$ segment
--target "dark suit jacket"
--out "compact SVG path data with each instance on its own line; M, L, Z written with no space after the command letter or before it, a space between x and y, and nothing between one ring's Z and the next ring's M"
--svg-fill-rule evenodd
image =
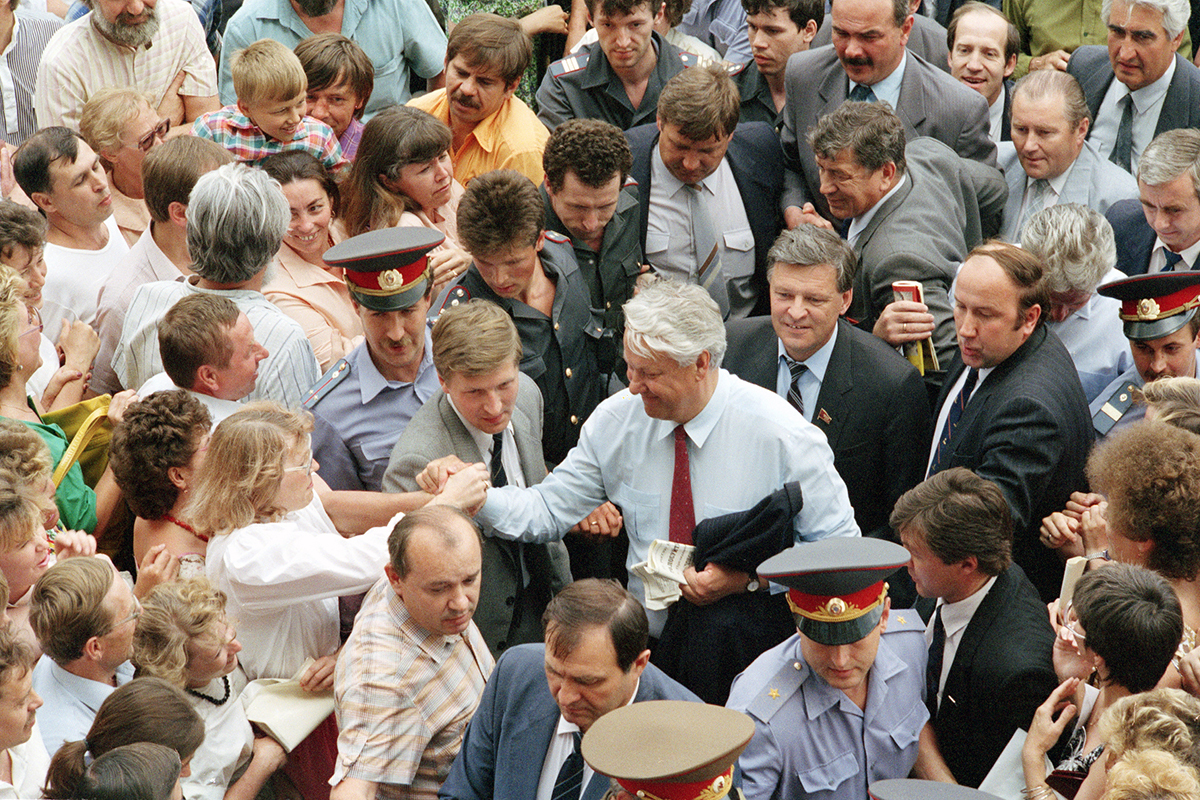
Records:
M509 541L485 535L482 552L482 576L480 596L474 619L494 656L498 656L508 647L516 644L542 641L541 615L552 595L571 581L568 556L562 542L534 545ZM453 453L469 463L480 461L480 449L440 388L416 413L396 444L383 479L383 491L418 491L415 476L432 460ZM541 396L532 380L520 372L520 383L512 424L522 470L528 486L540 482L546 475L541 442L542 420ZM522 586L522 559L530 574L530 585Z
M1002 174L991 166L960 157L944 144L932 138L917 138L906 146L907 181L896 193L879 204L877 210L855 241L859 263L849 315L870 331L885 306L893 301L892 283L897 280L914 280L923 283L925 302L935 319L933 342L943 368L953 358L957 348L949 292L958 267L973 247L999 232L1009 189Z
M807 142L808 132L820 117L838 108L848 97L848 79L832 45L794 54L789 60L785 76L786 99L781 140L787 167L783 205L801 207L806 202L812 202L820 214L832 220L827 203L819 191L820 182L814 154ZM940 140L964 158L995 164L995 146L989 136L990 121L987 103L981 94L965 86L942 70L910 52L901 84L898 113L908 140L926 136Z
M941 460L940 470L963 466L998 484L1009 504L1014 520L1013 560L1021 565L1045 601L1057 597L1063 566L1057 553L1042 546L1037 535L1042 518L1063 508L1071 492L1086 486L1084 467L1094 437L1088 406L1071 357L1057 337L1041 326L1010 357L1001 363L977 386L961 416L949 454ZM937 408L941 408L965 367L957 358L946 378Z
M779 200L783 185L782 155L777 135L771 126L761 122L748 122L737 125L725 155L734 176L755 241L755 284L758 289L759 302L755 312L765 311L767 304L766 270L768 252L782 228L779 206ZM637 127L626 131L633 155L632 178L637 181L641 213L640 220L643 255L648 222L651 184L651 156L657 146L659 136L657 126L652 124Z
M1200 70L1180 55L1175 54L1176 70L1167 90L1155 131L1156 136L1165 131L1180 128L1200 128ZM1105 95L1114 78L1114 74L1107 48L1101 45L1090 45L1077 48L1070 58L1067 71L1078 79L1083 89L1091 114L1095 118Z
M1106 211L1105 215L1113 229L1117 252L1117 268L1129 276L1146 274L1157 237L1156 233L1147 222L1139 198L1116 202Z
M1014 564L997 576L997 580L972 617L962 635L946 680L944 695L933 724L943 756L959 784L978 787L1018 727L1027 729L1037 708L1058 684L1050 658L1054 635L1047 618L1046 607L1020 567Z
M813 423L825 433L834 454L834 465L847 487L855 518L863 535L891 538L888 518L898 497L923 479L928 454L932 424L926 388L917 369L874 335L857 329L842 319L813 414ZM737 376L774 392L777 388L778 340L768 316L727 322L727 349L722 365Z
M1015 82L1010 79L1005 79L1003 86L1004 90L1004 104L1002 122L1001 141L1011 141L1011 118L1012 94L1015 87Z
M545 756L560 716L559 708L549 691L544 669L544 645L530 644L512 648L500 657L486 684L480 703L466 730L462 746L438 797L458 800L512 800L535 797ZM700 702L698 697L649 664L642 673L634 702L657 700L682 700ZM602 776L596 776L583 790L581 800L598 800L607 792L609 781Z

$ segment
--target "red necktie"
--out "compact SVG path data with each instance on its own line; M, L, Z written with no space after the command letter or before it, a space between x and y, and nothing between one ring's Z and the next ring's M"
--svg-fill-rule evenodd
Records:
M687 437L683 424L674 428L675 451L669 523L669 541L692 545L692 532L696 525L690 477L690 468L687 447Z

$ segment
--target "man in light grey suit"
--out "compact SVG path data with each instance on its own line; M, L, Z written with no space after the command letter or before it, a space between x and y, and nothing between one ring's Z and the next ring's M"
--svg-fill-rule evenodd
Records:
M413 417L395 447L383 479L383 491L419 491L415 476L431 461L451 454L464 461L489 463L492 485L530 486L542 480L547 473L542 456L542 398L535 384L518 370L522 349L517 330L509 315L492 302L477 300L445 309L432 330L433 358L441 387ZM474 619L495 657L512 645L542 641L541 616L552 595L571 581L567 552L562 542L534 545L493 538L485 528L481 593Z
M1081 82L1094 122L1088 137L1103 157L1110 158L1135 176L1141 154L1157 134L1179 128L1200 128L1200 69L1175 52L1187 34L1190 0L1103 0L1102 15L1108 26L1108 46L1084 46L1074 50L1066 69ZM1120 136L1128 104L1132 98L1133 108L1129 114L1128 139Z
M848 102L818 121L812 132L812 148L825 176L821 187L833 215L848 222L847 239L858 253L859 263L848 315L893 346L932 337L940 363L948 364L957 346L949 293L957 268L974 246L998 232L1008 189L1002 175L993 167L958 156L944 144L930 138L919 138L907 144L902 121L881 103ZM923 284L924 304L892 301L894 280L918 281Z
M995 165L995 146L989 136L989 112L985 98L905 48L914 23L906 0L834 0L831 9L833 46L797 53L790 59L785 76L786 101L781 138L787 164L782 206L789 229L802 222L827 225L836 217L821 194L820 172L810 149L803 145L814 123L849 99L887 102L898 114L908 139L928 136L942 141L962 157Z
M1074 76L1054 70L1041 70L1029 74L1018 82L1014 91L1012 109L1012 142L1001 142L998 148L1000 164L1009 186L1008 202L1005 211L1001 238L1018 243L1026 223L1037 212L1057 204L1076 203L1103 213L1117 201L1138 197L1137 183L1129 173L1102 157L1087 139L1090 117L1082 90Z

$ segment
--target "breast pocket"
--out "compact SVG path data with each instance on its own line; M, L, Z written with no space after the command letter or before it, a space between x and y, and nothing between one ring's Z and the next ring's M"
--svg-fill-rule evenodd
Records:
M858 774L859 768L857 760L852 753L845 752L839 755L829 762L798 770L797 776L807 795L812 795L821 792L834 792L846 781Z
M724 232L723 236L725 250L741 253L752 253L755 246L754 235L750 228L741 228ZM745 269L731 270L728 265L724 267L727 276L733 277L753 274L754 268L754 258L745 259L738 259L737 263L741 264Z
M649 541L655 538L651 532L660 529L660 495L635 489L622 481L618 488L617 496L612 499L621 508L627 532L632 536L641 540Z
M652 262L656 260L654 256L664 254L668 249L670 245L670 237L668 233L659 231L649 230L646 235L646 243L645 247L646 251L647 259Z

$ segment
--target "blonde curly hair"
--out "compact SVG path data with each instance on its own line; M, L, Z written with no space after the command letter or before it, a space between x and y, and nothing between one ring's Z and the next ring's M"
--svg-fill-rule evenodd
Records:
M188 664L190 659L189 646L194 640L216 639L215 626L225 620L226 595L203 577L184 581L174 581L158 585L144 600L134 636L132 660L137 669L137 676L157 677L182 688L186 685Z

